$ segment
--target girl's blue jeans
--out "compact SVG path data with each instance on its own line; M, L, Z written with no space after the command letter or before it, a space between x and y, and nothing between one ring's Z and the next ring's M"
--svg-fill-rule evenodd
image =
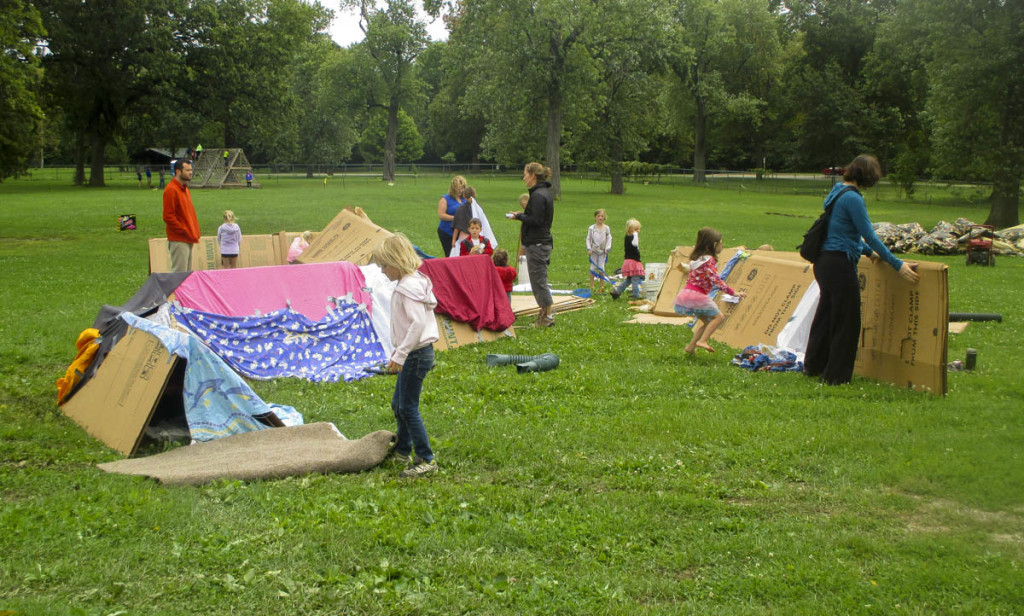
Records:
M391 404L397 423L397 436L395 450L400 455L410 455L414 449L416 455L426 461L432 460L434 455L431 449L428 435L419 412L419 402L424 378L434 365L434 352L431 344L413 351L407 357L401 371L397 375L397 379Z
M643 276L629 276L618 283L615 288L617 294L621 295L627 286L631 285L631 294L634 299L640 299L641 295L640 290L640 286L643 280Z

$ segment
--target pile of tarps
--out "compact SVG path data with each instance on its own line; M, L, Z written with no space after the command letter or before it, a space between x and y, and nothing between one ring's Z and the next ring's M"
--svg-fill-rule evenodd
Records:
M947 255L966 252L966 242L983 236L993 240L993 250L999 254L1018 254L1024 252L1024 225L998 231L976 227L975 223L965 218L958 218L955 222L939 221L929 232L916 222L898 225L887 222L874 223L874 228L881 241L894 253L913 253L933 255Z

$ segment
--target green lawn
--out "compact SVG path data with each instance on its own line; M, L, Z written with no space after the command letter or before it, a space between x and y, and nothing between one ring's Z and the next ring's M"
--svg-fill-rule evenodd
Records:
M856 378L851 385L829 389L796 374L752 374L728 365L729 351L692 358L683 355L684 332L670 327L624 325L626 305L602 297L592 309L560 315L555 329L540 331L521 321L517 339L443 352L426 382L421 407L442 471L432 479L411 483L397 479L394 469L253 483L225 482L198 488L166 487L141 479L103 473L95 464L120 458L62 415L55 404L55 382L75 354L74 341L103 303L122 304L147 277L147 238L163 235L159 192L138 189L130 178L98 191L44 181L6 181L0 188L0 614L891 614L1017 614L1024 604L1023 388L1015 348L1024 335L1024 260L1003 256L995 268L965 267L960 257L930 257L949 263L950 311L1001 312L1003 323L976 323L949 339L950 360L978 348L978 370L949 374L949 395L941 398ZM793 249L820 208L820 196L662 185L629 185L626 196L607 195L607 182L567 179L556 212L552 283L564 289L586 285L585 232L595 208L606 208L616 240L610 266L618 266L624 220L634 216L644 224L641 249L646 262L664 261L673 246L690 243L701 225L720 228L727 243ZM421 175L387 186L372 178L274 179L258 191L196 191L194 198L205 235L214 233L224 209L234 210L244 233L319 230L346 204L362 206L378 225L403 232L429 252L437 253L436 206L449 178ZM382 377L351 384L319 385L291 380L253 383L264 400L293 405L311 421L332 421L350 438L394 426L389 405L393 380ZM933 223L962 217L983 221L986 205L946 198L940 207L868 197L873 221ZM501 218L524 190L517 177L470 177L503 245L512 248L517 227ZM524 375L484 364L488 352L561 355L558 370ZM137 214L139 231L116 232L118 214Z

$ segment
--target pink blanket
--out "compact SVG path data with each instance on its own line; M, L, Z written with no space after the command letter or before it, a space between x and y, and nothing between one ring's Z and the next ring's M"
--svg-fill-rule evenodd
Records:
M364 277L357 266L349 262L327 262L312 264L202 271L193 272L175 291L175 297L182 306L227 316L248 316L258 312L265 314L291 306L296 311L315 321L321 320L332 306L329 297L343 297L351 293L352 301L366 305L371 310L371 295L363 291Z
M476 330L485 329L504 332L516 319L497 271L490 258L484 255L472 255L460 257L424 260L420 271L432 280L434 293L438 301L435 312L446 315L456 321L471 324Z

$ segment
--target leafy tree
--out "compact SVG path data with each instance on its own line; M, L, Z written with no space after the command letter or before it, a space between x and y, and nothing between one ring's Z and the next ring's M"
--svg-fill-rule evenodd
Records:
M386 111L377 109L370 117L369 121L363 131L359 147L364 159L369 161L382 162L387 160L387 152L386 148L389 122ZM413 162L423 157L423 141L413 119L403 110L398 111L398 129L396 135L393 160L397 162Z
M386 131L383 154L384 160L383 181L394 182L399 126L399 117L402 106L413 99L421 85L413 72L413 64L418 55L424 50L428 41L425 24L417 18L414 3L410 0L385 0L384 8L378 8L376 0L341 0L342 8L356 8L360 12L359 25L365 36L365 40L357 45L357 49L370 58L370 69L365 75L366 79L363 85L367 94L367 108L382 108L386 113ZM428 3L427 10L436 16L440 8L438 4Z
M603 15L616 14L610 10L619 0L463 0L455 15L449 44L461 45L470 59L464 73L478 75L481 88L472 103L488 120L484 150L505 162L520 162L543 152L546 163L553 171L552 186L556 194L560 194L560 168L565 132L582 128L594 115L593 93L598 77L592 46Z
M658 120L658 92L661 84L657 74L662 67L664 41L662 36L660 6L647 0L636 2L623 2L617 5L619 12L613 16L606 16L606 25L595 40L594 53L600 79L595 99L596 117L578 137L576 150L579 155L606 162L611 180L611 192L616 195L625 193L623 161L635 157L645 150L649 139L655 133Z
M40 126L43 120L43 114L37 97L41 74L38 59L34 52L35 42L45 36L39 14L32 5L21 0L0 0L0 181L24 170L27 166L29 157L38 149L40 141Z
M712 121L737 123L757 130L765 113L764 97L775 79L779 46L777 27L764 2L757 0L679 0L673 3L669 23L673 38L669 52L669 66L692 107L694 181L704 182L709 150L708 130Z
M292 83L295 63L300 60L298 52L316 40L326 40L325 30L330 21L330 12L319 3L299 0L193 0L188 13L184 36L190 43L187 58L191 81L188 88L193 104L206 119L216 121L222 126L224 147L248 146L255 154L270 158L289 158L297 153L295 107L307 102L293 98Z
M426 111L426 120L424 131L428 147L436 153L444 152L452 154L451 161L441 157L443 162L468 161L474 165L478 163L482 152L482 142L487 131L487 122L482 109L478 102L487 90L480 78L467 75L466 65L472 61L464 47L435 42L417 61L417 72L430 87L430 99Z
M175 35L174 15L168 12L166 4L152 0L108 0L101 2L74 0L37 0L37 4L47 31L46 45L49 53L44 56L45 78L51 93L63 109L70 128L76 136L76 182L84 180L83 155L87 145L91 153L90 186L103 186L105 151L120 129L122 119L154 92L161 81L173 77L180 68L175 55L179 48Z
M986 222L1001 228L1019 224L1021 179L1024 175L1024 28L1024 3L1019 0L907 0L907 16L919 16L929 24L927 70L931 86L926 109L932 119L933 160L936 170L945 175L966 179L986 179L992 182L991 206Z

